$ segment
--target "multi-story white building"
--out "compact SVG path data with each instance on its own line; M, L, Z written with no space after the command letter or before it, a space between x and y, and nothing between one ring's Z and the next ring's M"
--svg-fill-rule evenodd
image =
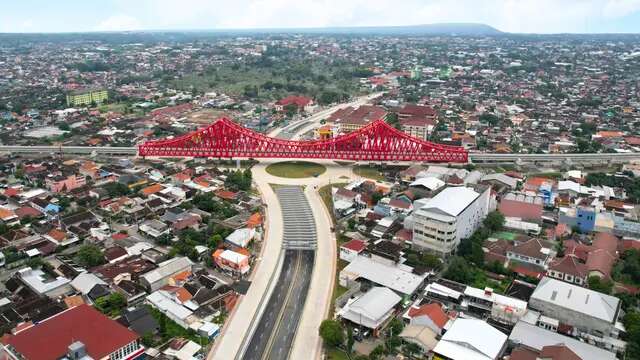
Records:
M489 213L490 205L491 188L487 187L480 192L468 187L449 187L439 193L421 208L414 212L413 245L419 249L431 251L443 256L449 256L456 250L461 240L472 235Z

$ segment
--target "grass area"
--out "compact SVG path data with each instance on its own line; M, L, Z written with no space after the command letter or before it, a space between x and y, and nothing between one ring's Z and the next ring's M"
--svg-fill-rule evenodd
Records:
M199 336L195 331L191 329L187 330L182 327L155 308L148 306L151 314L158 322L160 326L159 339L158 343L162 344L176 337L182 337L194 341L204 347L209 342L208 338Z
M321 175L326 171L326 167L320 164L303 161L286 161L269 165L266 169L267 173L275 176L287 178L303 178Z
M126 103L108 103L110 104L105 104L98 106L98 110L102 113L105 113L110 111L123 113L124 112L127 105Z
M384 181L384 175L375 167L370 166L366 165L358 165L353 168L353 172L357 175L363 177L378 181Z
M331 216L333 222L335 223L332 195L331 191L332 187L344 187L349 183L335 183L333 184L329 184L321 187L318 191L322 199L324 204Z
M517 235L515 233L504 231L500 231L502 232L497 232L492 235L492 236L496 238L510 241L514 241Z
M325 349L326 359L329 360L349 360L349 358L345 352L341 350L337 349L333 347L326 347Z
M348 291L348 288L345 288L339 285L339 273L349 264L345 261L338 258L337 263L335 277L334 286L332 294L332 299L330 309L334 311L336 299Z

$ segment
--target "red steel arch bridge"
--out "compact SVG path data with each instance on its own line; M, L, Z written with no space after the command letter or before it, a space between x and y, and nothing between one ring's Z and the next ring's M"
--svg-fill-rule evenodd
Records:
M138 146L138 155L145 157L201 157L224 158L279 158L322 159L364 161L411 161L465 163L468 161L468 152L461 147L437 144L413 137L391 126L382 120L375 121L356 131L330 139L322 140L298 141L273 138L246 128L226 118L219 118L209 126L176 138L148 141Z

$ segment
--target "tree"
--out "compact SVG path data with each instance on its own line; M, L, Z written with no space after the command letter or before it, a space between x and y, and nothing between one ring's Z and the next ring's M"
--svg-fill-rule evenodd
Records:
M100 265L102 265L105 261L104 255L99 247L91 244L87 244L82 246L79 250L76 257L77 262L81 265L85 267L94 267Z
M561 240L556 244L555 249L556 247L557 257L561 258L565 256L565 248L564 241Z
M631 249L624 252L614 266L613 271L613 278L618 281L632 285L640 285L640 250Z
M415 354L419 354L422 352L422 348L418 345L415 343L411 342L407 342L404 346L404 351L406 355L407 355L409 359L413 359Z
M631 359L640 359L640 313L634 311L630 311L625 314L623 321L627 333L627 337L626 358Z
M371 196L372 198L373 203L376 204L385 196L379 191L375 191L377 192L373 192Z
M127 301L125 297L121 294L116 292L106 296L97 299L95 303L96 308L105 314L111 316L116 316L120 314L121 310L127 306Z
M347 226L350 231L353 231L355 229L356 223L355 219L351 218L347 221Z
M478 274L479 270L477 268L473 267L463 258L459 256L455 256L450 259L449 265L443 276L448 279L465 284L471 284L475 282L480 275Z
M503 227L505 222L505 218L503 214L498 211L493 211L487 215L482 224L492 232L500 231Z
M600 277L596 276L590 276L588 279L588 285L589 289L603 293L608 294L612 293L611 292L613 287L613 283L611 281L602 279Z
M157 238L156 239L156 243L159 245L167 246L167 245L171 244L172 237L171 235L167 233L162 235Z
M219 234L213 234L210 239L209 243L209 247L214 249L218 247L221 242L222 244L223 239L221 235Z
M381 344L380 344L374 348L369 355L369 358L372 360L376 360L381 358L385 353L386 352L384 346Z
M347 326L347 346L346 350L348 354L352 353L353 349L353 346L355 341L353 333L353 330L351 326Z
M402 331L404 327L404 325L400 319L396 318L395 318L390 322L389 326L389 330L392 336L394 336L399 335Z
M341 325L338 321L334 320L327 319L322 322L320 326L319 333L325 343L331 346L338 347L344 344L345 337L344 330Z

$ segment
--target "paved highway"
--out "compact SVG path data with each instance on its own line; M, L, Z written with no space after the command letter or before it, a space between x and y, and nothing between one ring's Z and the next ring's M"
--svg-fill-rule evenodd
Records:
M576 153L558 154L519 154L511 153L507 154L489 153L469 153L469 159L473 162L502 162L529 161L559 161L570 160L575 162L594 161L619 161L640 160L640 153L592 153L580 154ZM137 147L101 147L77 146L0 146L0 152L11 153L20 153L27 154L40 153L57 154L55 153L86 155L87 154L123 156L137 156Z
M301 244L297 241L295 245L296 250L286 249L280 275L266 306L245 351L243 356L243 360L283 360L288 359L302 313L311 281L314 264L315 254L314 250L301 250ZM315 224L310 206L301 187L297 186L283 186L275 189L282 209L284 238L290 238L296 236L309 242L309 249L315 248L316 234ZM300 235L303 226L307 227L305 236Z

